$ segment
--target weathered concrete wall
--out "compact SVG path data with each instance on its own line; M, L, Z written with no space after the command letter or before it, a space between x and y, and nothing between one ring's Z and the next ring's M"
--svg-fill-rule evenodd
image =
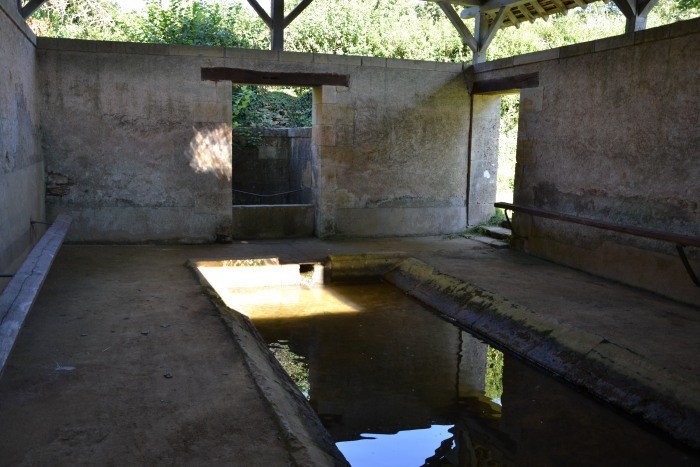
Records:
M233 132L233 152L232 173L233 205L305 204L311 203L312 187L311 127L306 128L267 128L263 129L235 128ZM268 196L276 193L285 193L277 196ZM253 193L266 196L256 196L247 193Z
M333 73L350 75L350 87L320 86L315 93L313 140L313 178L316 206L316 233L321 236L343 235L364 236L431 234L455 231L465 226L466 166L469 113L469 99L462 77L462 65L269 51L39 39L39 62L41 69L43 141L48 173L55 186L49 186L47 204L50 216L66 211L75 218L70 239L84 241L208 240L231 228L231 84L203 82L199 76L201 67L232 67L261 71Z
M42 143L48 172L47 207L49 217L66 212L75 219L68 239L76 241L208 241L229 231L231 215L231 83L201 82L200 69L207 59L190 59L168 56L169 47L161 46L40 39L39 61L41 72Z
M33 244L44 230L42 226L31 227L30 220L44 221L44 171L39 142L36 85L35 37L18 14L16 1L0 0L0 274L11 274L16 270ZM0 278L0 290L5 286Z
M539 72L539 88L522 90L514 203L581 217L698 237L700 233L700 166L698 155L700 135L700 19L649 30L476 66L476 80ZM514 227L521 248L531 253L629 284L649 289L700 306L700 288L693 285L676 253L674 245L525 215L516 215ZM700 251L689 247L688 254L696 271L700 270Z
M316 161L315 181L317 210L317 236L375 236L437 234L456 231L466 226L466 182L470 99L458 65L373 58L347 57L359 66L352 70L350 88L324 86L314 92L314 146Z
M468 225L472 226L489 220L495 213L494 202L497 192L499 131L500 123L500 96L486 95L474 95L473 98L471 139L469 163L469 189L467 217Z

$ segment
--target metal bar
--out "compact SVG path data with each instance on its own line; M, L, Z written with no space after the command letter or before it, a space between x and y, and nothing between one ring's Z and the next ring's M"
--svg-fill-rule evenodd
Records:
M673 243L678 245L700 247L700 238L652 230L642 229L637 227L625 226L586 218L556 213L539 209L513 205L509 203L504 203L498 202L493 205L500 208L546 218L570 222L611 231Z
M677 244L676 247L682 262L694 284L698 287L700 287L700 281L694 271L685 253L683 245Z

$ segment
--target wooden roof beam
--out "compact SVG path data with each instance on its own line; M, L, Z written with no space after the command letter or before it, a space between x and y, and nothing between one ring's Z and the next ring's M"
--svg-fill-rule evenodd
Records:
M271 49L275 51L282 51L284 47L284 29L292 23L313 0L302 0L285 18L284 13L284 0L271 0L271 15L268 15L266 11L261 7L257 0L247 0L250 5L258 15L265 23L270 30L271 34Z
M18 9L22 17L26 19L34 13L41 5L48 0L31 0L26 4L22 7L22 0L18 0L17 5L18 3Z
M627 33L645 29L646 25L647 15L658 2L658 0L612 0L626 18L626 25L625 32Z
M486 53L487 49L501 27L506 17L506 7L501 7L496 15L495 19L488 26L488 17L486 13L482 13L477 21L475 35L476 35L478 48L474 55L474 63L480 63L486 61Z
M467 27L465 23L461 20L460 16L449 2L445 1L438 1L436 2L457 30L462 40L472 51L475 55L478 49L477 41Z
M536 0L529 3L534 7L534 8L541 16L541 17L547 22L549 13L542 7L538 0Z
M552 3L558 8L559 12L564 13L562 14L567 15L569 10L567 8L561 0L552 0Z

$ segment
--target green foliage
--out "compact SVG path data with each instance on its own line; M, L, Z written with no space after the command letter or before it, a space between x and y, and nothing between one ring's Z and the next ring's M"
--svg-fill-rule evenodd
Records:
M376 0L369 2L338 0L314 1L286 30L285 46L287 50L324 53L441 61L466 61L470 55L449 22L434 4L417 4L404 0Z
M487 364L485 380L485 396L492 400L501 398L503 391L503 373L504 357L503 353L494 348L489 345L487 352Z
M277 343L269 344L269 347L275 357L303 394L308 398L310 388L308 367L303 358L293 353L287 345Z
M505 28L498 32L487 52L488 59L490 60L589 41L624 33L625 23L625 18L616 8L612 8L607 4L601 2L590 4L585 10L577 9L572 10L566 15L559 14L550 16L547 21L539 20L532 23L521 23L519 28L511 27Z
M501 97L501 112L499 136L499 144L497 188L497 194L496 199L500 202L512 202L512 198L514 187L514 179L516 160L517 137L518 131L519 101L519 95L515 94L510 94Z
M312 90L308 88L289 88L241 85L233 85L233 125L237 127L298 127L311 126L312 100Z
M164 7L158 0L149 0L145 12L132 14L127 33L127 38L132 41L139 42L209 46L249 47L253 44L245 34L237 34L238 24L238 18L241 14L242 5L229 2L215 3L193 0L170 0L169 5Z
M108 0L87 0L81 1L59 0L51 0L38 9L27 21L29 25L37 35L48 37L56 37L82 39L109 40L125 40L123 16L119 7L115 2Z

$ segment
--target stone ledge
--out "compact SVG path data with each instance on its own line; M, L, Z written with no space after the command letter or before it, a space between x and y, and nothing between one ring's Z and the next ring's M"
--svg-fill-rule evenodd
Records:
M601 337L547 317L546 310L535 312L475 286L445 274L414 258L396 258L396 267L389 271L383 278L434 309L448 319L529 361L554 373L571 383L584 388L594 395L657 427L682 442L696 449L700 446L700 385Z
M71 218L64 215L59 215L52 225L37 243L13 277L0 296L0 375L4 369L6 363L25 320L36 299L50 268L71 224Z

